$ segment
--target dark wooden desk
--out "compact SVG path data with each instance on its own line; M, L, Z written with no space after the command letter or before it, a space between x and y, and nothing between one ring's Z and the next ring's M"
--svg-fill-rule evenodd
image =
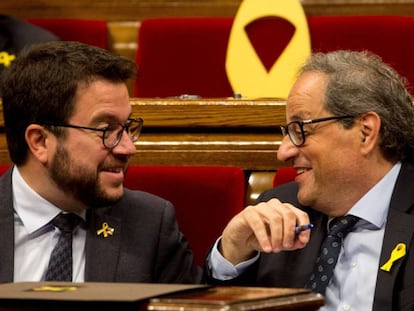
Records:
M198 285L169 284L129 283L92 283L25 282L23 283L0 284L0 311L36 311L40 310L55 311L97 311L118 309L126 311L219 311L282 310L317 310L325 302L322 296L305 289L219 286L213 287Z

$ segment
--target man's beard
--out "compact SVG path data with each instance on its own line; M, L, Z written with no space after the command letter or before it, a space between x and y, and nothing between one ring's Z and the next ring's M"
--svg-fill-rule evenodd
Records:
M115 203L120 200L122 195L116 196L109 196L101 186L98 179L98 171L93 171L85 167L77 166L75 161L73 161L65 148L60 144L58 144L55 155L51 162L49 172L52 179L61 190L66 193L70 193L74 198L82 202L89 207L104 207Z

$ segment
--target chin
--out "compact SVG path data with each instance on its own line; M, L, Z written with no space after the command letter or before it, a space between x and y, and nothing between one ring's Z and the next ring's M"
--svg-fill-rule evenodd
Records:
M124 193L124 189L122 186L116 189L112 189L108 191L104 192L106 193L106 197L110 200L112 200L117 201L121 199Z
M297 196L298 200L300 204L306 206L310 206L313 201L308 193L299 187L299 190Z
M102 187L96 192L95 199L89 204L95 207L103 207L117 203L123 196L124 192L123 186L119 186L121 187Z

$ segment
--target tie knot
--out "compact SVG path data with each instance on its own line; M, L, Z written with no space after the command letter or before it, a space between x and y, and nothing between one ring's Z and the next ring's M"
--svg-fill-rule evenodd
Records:
M81 219L78 215L71 213L63 214L65 213L59 213L51 222L54 226L58 228L63 232L68 233L72 233L73 229L80 223Z
M359 217L351 215L347 215L345 216L334 218L331 222L330 227L329 236L336 236L340 238L345 238L346 235L351 231L353 226L356 224L359 219Z

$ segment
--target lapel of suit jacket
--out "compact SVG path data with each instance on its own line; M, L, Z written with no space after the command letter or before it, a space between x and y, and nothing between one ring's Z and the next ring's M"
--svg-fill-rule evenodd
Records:
M414 165L405 162L402 167L394 189L388 214L379 266L375 293L373 310L388 310L392 304L394 287L400 268L403 266L404 258L398 260L393 263L390 271L385 271L380 269L390 258L392 252L399 243L404 243L408 249L414 236L414 215L409 212L414 205L414 184L412 181L414 177Z
M0 264L0 282L12 282L14 277L14 225L13 202L12 197L11 174L12 170L10 168L0 179L0 200L1 204L0 213L0 234L2 242L2 248Z
M119 256L121 239L121 224L120 219L108 215L111 208L101 208L99 209L92 209L88 211L87 220L88 231L87 232L86 244L85 281L106 282L111 282L115 281L115 275ZM104 233L99 231L107 227L113 229L113 235L109 234L105 237Z

